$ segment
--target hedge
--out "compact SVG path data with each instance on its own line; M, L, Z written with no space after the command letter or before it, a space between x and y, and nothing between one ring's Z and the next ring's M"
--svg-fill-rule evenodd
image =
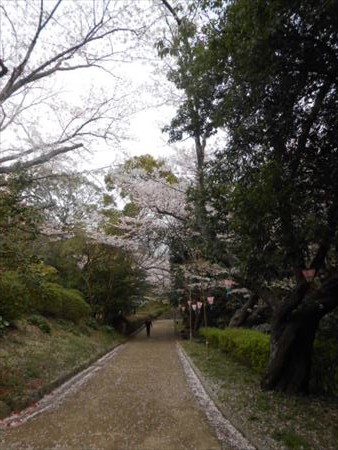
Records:
M263 375L269 356L269 343L270 339L268 335L254 330L239 328L218 329L212 328L202 328L199 333L206 338L211 346L218 348L231 356L236 361L251 368L256 372Z
M234 360L249 367L258 374L263 375L269 356L270 336L264 333L254 330L242 328L229 328L225 329L209 328L202 328L199 333L206 338L210 345L225 352ZM312 391L338 396L338 342L335 340L321 340L315 339L314 346L310 386Z

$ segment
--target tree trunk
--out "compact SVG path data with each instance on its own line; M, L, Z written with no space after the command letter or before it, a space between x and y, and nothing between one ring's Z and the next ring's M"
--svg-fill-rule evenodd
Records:
M240 327L244 325L247 319L252 312L252 308L256 305L259 299L259 297L255 294L251 295L247 302L239 309L235 312L231 319L229 323L229 327Z
M308 394L308 389L310 377L313 343L320 318L315 314L309 314L308 312L296 313L291 319L277 322L279 324L274 326L271 334L270 353L270 357L266 372L262 382L262 388L268 390L273 390L283 392L289 394Z
M270 349L270 356L266 372L261 384L263 389L280 391L289 394L307 394L309 385L313 347L313 343L320 319L333 310L338 306L338 277L336 276L322 284L320 288L307 293L302 282L289 297L285 299L279 309L275 311L272 326Z

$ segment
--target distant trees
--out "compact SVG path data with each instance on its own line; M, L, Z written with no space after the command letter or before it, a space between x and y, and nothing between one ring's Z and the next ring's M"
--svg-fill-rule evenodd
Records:
M187 183L175 175L170 166L164 160L155 158L147 154L128 159L119 167L109 173L106 178L106 184L112 195L112 204L104 210L105 218L103 228L108 235L120 241L121 247L132 251L139 264L139 266L148 272L149 280L159 287L164 287L168 284L169 270L168 258L170 250L169 241L171 236L177 232L185 218L185 191ZM120 203L119 209L114 201Z
M80 290L91 307L94 315L100 322L113 325L135 309L149 287L145 280L146 274L138 265L131 254L122 249L95 242L84 235L79 235L73 238L47 243L46 248L39 252L41 258L45 258L45 262L56 268L59 281L68 288Z
M79 261L73 262L74 256L61 251L60 237L69 245L75 234L98 231L100 212L103 208L102 191L84 176L69 171L69 166L61 156L66 155L69 163L71 152L92 150L97 141L117 145L127 116L133 109L127 100L122 80L116 81L113 76L114 69L144 32L134 1L115 2L108 0L78 1L74 0L32 1L23 2L15 0L1 5L0 94L0 129L1 137L0 172L0 283L12 277L13 283L25 291L25 297L34 297L34 283L46 286L32 268L35 263L44 267L43 260L48 260L51 268L57 268L57 276L50 283L47 297L57 306L60 295L70 295L76 303L77 294L61 290L78 288L95 309L95 300L102 306L100 314L106 322L111 320L116 311L129 312L137 295L142 295L143 277L131 256L120 249L95 242L93 236L84 238L93 253L98 252L101 257L94 256L88 273L97 272L94 280L79 265L85 257L81 248L75 254ZM102 76L109 81L109 88L102 89ZM111 280L114 270L119 272L119 282ZM60 252L53 262L53 244ZM130 283L129 290L123 282L128 279ZM87 78L82 76L86 68Z

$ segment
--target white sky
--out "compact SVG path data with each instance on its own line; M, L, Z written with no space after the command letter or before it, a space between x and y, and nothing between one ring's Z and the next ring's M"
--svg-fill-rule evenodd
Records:
M106 97L121 99L116 101L116 114L118 118L121 110L122 119L116 122L114 131L119 140L106 143L98 139L92 139L87 146L91 153L79 153L74 157L78 163L78 167L72 167L77 170L86 169L95 169L113 164L126 157L148 153L156 157L167 157L175 151L172 146L166 144L168 136L161 132L162 127L170 123L176 108L171 105L170 84L155 66L157 58L153 43L162 32L156 28L156 32L144 37L143 42L131 42L130 46L135 45L125 55L118 51L129 45L128 40L119 40L119 34L114 41L114 52L116 51L116 61L106 61L105 68L107 72L94 68L59 73L46 79L42 84L45 93L55 95L46 104L40 103L22 115L27 128L25 132L18 125L1 136L0 149L11 151L12 147L23 148L33 140L37 142L47 142L56 134L62 123L70 120L70 110L84 107L84 111L89 110L91 98L87 98L90 92L99 100ZM18 41L15 47L11 38L11 25L5 21L7 27L5 35L8 45L3 44L4 56L7 60L10 69L20 60L19 51L23 45L27 45L27 37L31 37L38 16L34 16L32 6L40 4L37 0L31 0L28 18L22 23L19 19L25 11L26 0L11 3L12 0L6 0L6 6L15 23ZM135 26L151 21L153 12L151 8L152 0L135 0L135 5L141 6L144 14L139 24L134 16ZM36 60L44 56L44 46L51 47L54 42L53 30L41 33L41 48L37 50ZM35 90L30 90L29 99L34 103ZM14 6L19 5L22 9L20 17ZM50 3L46 0L45 5L53 5L56 0ZM60 42L64 40L62 35L58 35ZM131 20L131 17L126 17L127 23ZM18 61L12 59L13 54ZM97 45L102 46L101 40Z
M125 122L125 130L121 131L121 136L125 133L127 138L121 137L119 148L113 144L105 145L102 141L98 141L92 149L92 155L86 155L82 166L87 169L94 169L113 164L122 158L149 153L155 157L168 158L174 151L174 147L168 144L168 135L160 130L169 123L175 114L176 108L170 104L170 97L167 104L159 95L158 86L164 85L167 92L174 88L164 75L155 70L152 61L136 61L122 64L112 69L113 73L121 79L121 94L124 95L125 85L130 86L129 97L126 101L126 107L130 113ZM116 85L116 79L98 70L92 73L86 68L80 82L78 75L67 81L66 97L68 101L74 100L84 92L89 90L94 85L96 91L100 88L104 91L108 91L111 85ZM64 82L60 81L63 89ZM168 93L163 95L168 97ZM74 76L70 74L65 76Z

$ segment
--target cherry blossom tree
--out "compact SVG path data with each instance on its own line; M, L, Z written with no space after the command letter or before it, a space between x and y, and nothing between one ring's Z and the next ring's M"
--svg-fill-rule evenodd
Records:
M26 1L14 0L0 5L1 23L0 71L0 129L1 137L0 176L4 177L20 169L28 169L45 163L61 155L91 147L93 142L100 138L117 143L120 136L117 129L133 109L126 99L127 92L121 80L113 77L112 64L118 65L126 57L126 50L135 46L144 29L138 21L137 6L131 1L94 0L90 2L80 0ZM99 80L104 72L108 86L102 91ZM85 81L90 72L94 86L90 89ZM81 88L81 95L74 92Z
M138 255L137 259L141 267L148 271L150 280L157 283L167 281L170 270L169 259L169 237L180 229L186 217L186 200L185 196L188 183L187 179L181 179L176 176L169 165L163 160L154 158L149 155L143 155L128 160L110 172L106 178L107 187L115 198L116 203L121 207L106 208L103 228L108 235L106 239L120 240L128 248L133 248L134 254Z

